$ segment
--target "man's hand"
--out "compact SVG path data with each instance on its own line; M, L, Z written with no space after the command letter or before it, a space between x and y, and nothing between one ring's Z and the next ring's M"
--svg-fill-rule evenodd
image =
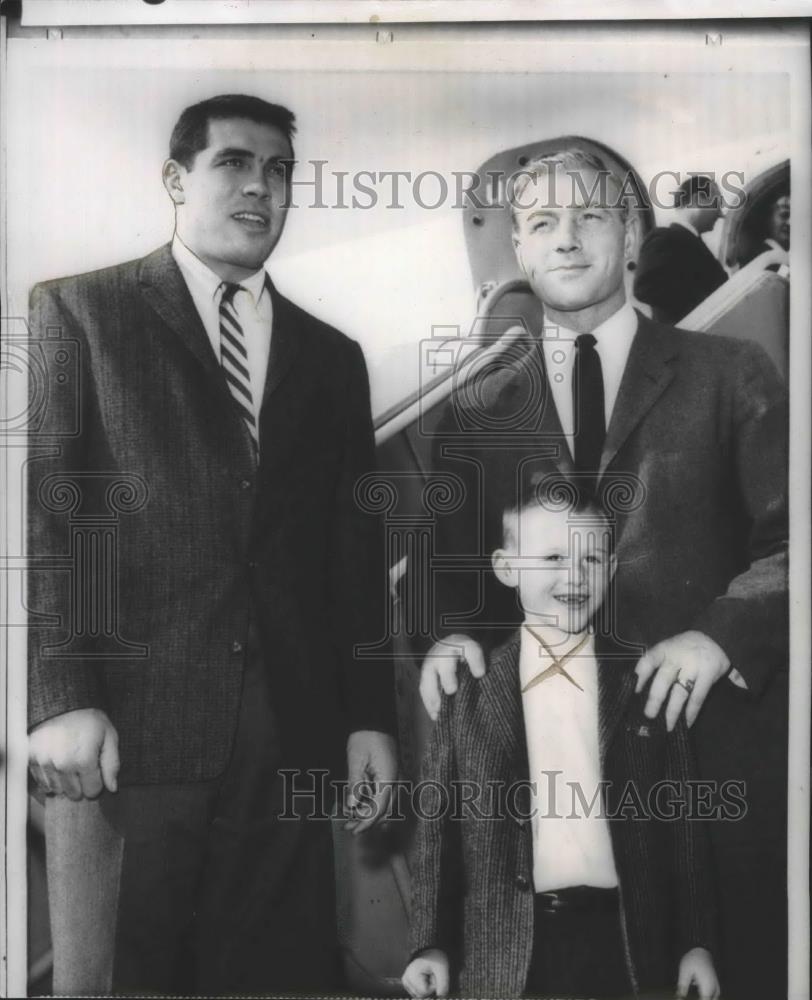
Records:
M683 956L679 966L677 990L677 998L686 998L692 985L696 986L700 1000L717 1000L720 996L720 987L711 954L707 949L697 947L692 949Z
M437 949L427 949L411 961L403 974L402 982L411 997L420 998L447 996L449 988L449 962L445 953Z
M693 724L712 686L728 672L731 663L722 649L705 634L697 631L688 631L657 643L642 656L635 669L637 674L636 693L640 692L654 674L644 712L650 718L656 717L670 691L666 713L666 723L669 731L673 730L681 711L685 708L685 716L688 727Z
M117 732L107 715L102 711L95 709L81 709L59 715L45 721L33 729L29 737L29 766L34 779L46 793L66 796L74 801L97 798L105 787L110 792L117 791L117 777L120 767Z
M457 671L459 663L466 662L473 677L482 678L486 672L486 665L484 655L480 646L476 641L464 635L454 634L434 644L427 654L422 666L419 690L425 708L432 720L436 721L439 714L441 703L441 689L450 696L457 691Z
M393 792L393 785L397 776L397 753L394 739L387 734L375 731L357 731L348 736L347 755L349 792L347 805L361 817L349 820L343 827L357 835L371 828L386 817L389 811ZM363 786L373 786L371 795L360 795Z

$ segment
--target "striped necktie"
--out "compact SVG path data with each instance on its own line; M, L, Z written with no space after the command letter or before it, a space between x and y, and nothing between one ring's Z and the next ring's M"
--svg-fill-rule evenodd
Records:
M239 291L247 291L240 284L224 283L219 309L220 331L220 356L221 366L232 397L250 433L254 448L255 457L258 457L259 447L258 429L254 409L244 332L238 318L233 300Z

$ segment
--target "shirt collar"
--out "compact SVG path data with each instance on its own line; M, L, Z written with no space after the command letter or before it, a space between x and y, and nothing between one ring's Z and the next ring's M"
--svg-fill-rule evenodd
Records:
M594 636L589 634L587 630L577 634L570 634L549 626L524 622L522 629L522 636L533 648L537 648L542 656L549 659L551 652L556 660L560 660L579 645L588 636L587 640L583 645L582 652L586 654L594 651ZM539 636L543 642L539 642Z
M636 312L627 299L618 310L591 331L597 342L597 348L606 347L618 347L622 344L630 344L636 333L638 321ZM570 329L559 327L550 328L556 330L554 339L563 343L569 342L573 345L578 334Z
M775 239L767 237L764 241L767 245L776 250L780 250L783 252L785 252L779 243Z
M637 331L637 314L628 299L617 311L591 331L597 342L598 350L602 347L618 346L622 343L630 343Z
M215 300L225 282L186 246L176 233L172 242L172 254L185 276L200 290L205 293L207 299ZM251 294L255 305L258 304L266 284L267 275L265 269L261 269L238 283Z

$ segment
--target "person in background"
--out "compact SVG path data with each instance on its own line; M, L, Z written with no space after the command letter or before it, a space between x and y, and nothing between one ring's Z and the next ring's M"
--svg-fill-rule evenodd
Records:
M772 250L778 250L788 254L790 247L790 195L788 187L784 187L774 194L760 214L758 221L754 228L756 232L756 245L750 253L745 256L741 263L743 266L763 253ZM777 269L778 265L771 265L771 269Z
M651 306L653 318L660 322L676 325L728 279L725 270L702 239L702 234L710 232L721 215L721 195L713 179L704 175L693 175L682 183L675 194L675 220L669 227L657 227L646 236L641 246L635 270L633 291L636 299Z

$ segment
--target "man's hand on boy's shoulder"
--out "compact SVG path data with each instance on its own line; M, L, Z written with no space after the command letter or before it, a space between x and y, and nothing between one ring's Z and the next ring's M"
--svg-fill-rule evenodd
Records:
M681 999L687 997L692 986L696 987L697 995L700 1000L716 1000L721 996L720 986L711 954L706 948L696 947L687 952L683 957L679 966L677 989L677 997Z
M425 709L433 721L437 720L440 710L443 692L449 695L455 694L458 687L457 673L460 663L467 663L473 677L482 678L486 672L485 656L480 645L470 637L460 634L453 634L433 645L427 654L422 665L419 690Z
M640 659L635 669L637 674L636 693L641 692L650 679L651 684L644 712L650 718L656 718L667 698L666 722L669 732L673 729L684 708L687 725L692 725L713 685L728 673L731 665L728 657L713 639L698 631L687 631L653 645Z
M402 982L409 995L417 998L442 997L448 994L450 984L449 961L445 953L441 950L432 948L425 950L419 954L409 963L402 977Z

